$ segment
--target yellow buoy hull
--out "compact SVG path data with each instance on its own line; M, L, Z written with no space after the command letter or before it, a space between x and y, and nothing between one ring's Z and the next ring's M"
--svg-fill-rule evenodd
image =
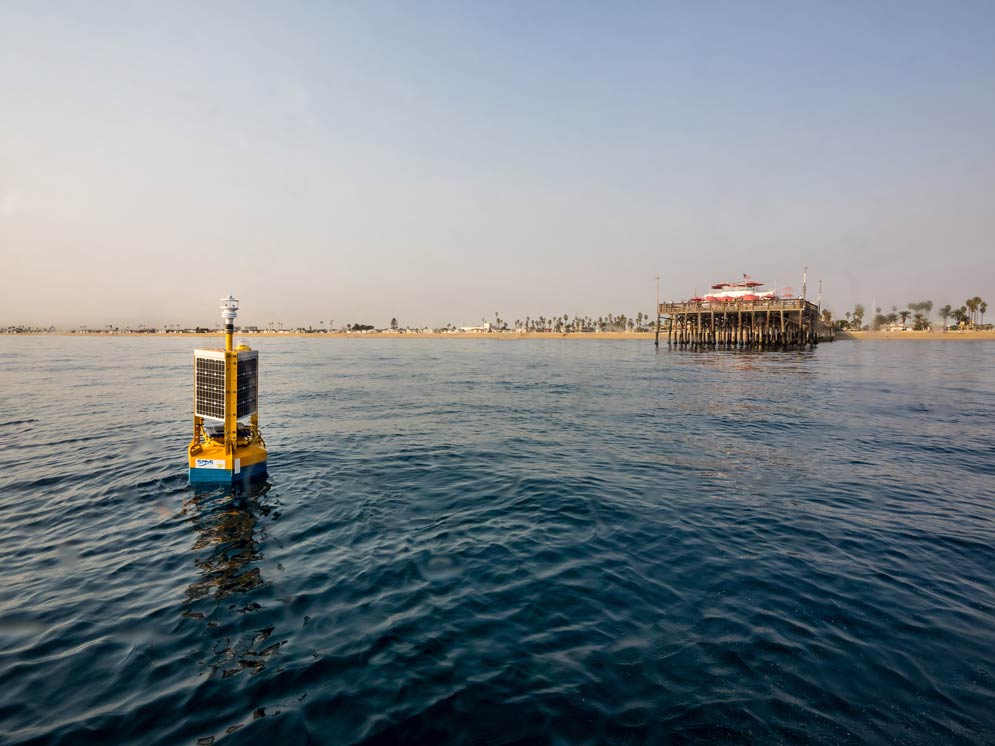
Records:
M235 450L232 458L227 458L225 443L209 440L199 445L199 449L191 448L188 454L189 466L189 478L191 482L206 483L231 483L265 477L267 473L267 453L264 445L260 441L238 446Z

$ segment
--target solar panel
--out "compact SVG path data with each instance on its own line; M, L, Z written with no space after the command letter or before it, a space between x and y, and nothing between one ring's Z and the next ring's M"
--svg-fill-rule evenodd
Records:
M258 391L258 358L255 352L249 354L239 353L237 368L237 417L241 418L249 415L257 411Z
M208 419L223 420L225 413L225 371L224 352L217 350L195 350L195 414ZM244 418L257 411L258 403L258 353L254 351L239 351L238 355L237 370L237 418Z
M219 360L197 356L195 360L195 414L202 417L223 420L225 409L225 364L223 359Z

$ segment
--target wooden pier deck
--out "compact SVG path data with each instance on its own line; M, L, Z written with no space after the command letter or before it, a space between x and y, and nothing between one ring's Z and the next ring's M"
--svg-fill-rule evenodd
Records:
M834 339L833 327L821 321L818 305L803 299L772 299L766 300L729 302L701 301L659 303L655 346L660 344L661 334L666 333L668 346L695 349L786 349L810 346Z

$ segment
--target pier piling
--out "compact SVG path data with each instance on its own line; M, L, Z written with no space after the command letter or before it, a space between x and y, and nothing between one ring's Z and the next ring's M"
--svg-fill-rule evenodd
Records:
M800 298L774 298L751 301L717 302L713 301L695 301L675 303L659 303L656 332L656 345L659 346L661 330L666 326L668 348L707 349L748 349L765 350L813 347L821 342L834 340L834 329L820 318L817 305Z

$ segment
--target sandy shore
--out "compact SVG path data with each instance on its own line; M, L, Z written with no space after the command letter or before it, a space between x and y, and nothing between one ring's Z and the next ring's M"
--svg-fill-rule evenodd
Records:
M837 340L844 340L850 339L864 341L888 341L897 340L906 341L910 340L945 341L995 341L995 331L959 331L937 332L918 331L896 332L881 332L862 331L858 332L837 332Z
M615 340L654 339L654 332L564 333L439 333L406 332L402 333L304 333L290 332L282 333L260 332L256 333L235 333L236 340L263 338L367 339L468 339L506 341L528 339ZM6 336L60 336L83 337L134 337L157 338L189 337L194 338L224 338L221 332L197 333L172 332L167 334L151 333L147 334L109 333L40 332L17 335L11 334ZM664 342L667 335L663 334Z
M508 341L528 339L553 340L653 340L654 332L558 333L425 333L417 332L395 333L335 333L259 332L255 333L236 333L236 340L264 338L364 339L470 339L496 341ZM940 341L995 341L995 331L907 332L837 332L836 340L885 341L899 340ZM0 336L41 336L170 338L174 337L207 338L224 338L220 332L198 333L175 332L167 334L92 333L58 332L43 332L19 334L9 334L0 332ZM662 343L667 343L665 330L661 335Z

